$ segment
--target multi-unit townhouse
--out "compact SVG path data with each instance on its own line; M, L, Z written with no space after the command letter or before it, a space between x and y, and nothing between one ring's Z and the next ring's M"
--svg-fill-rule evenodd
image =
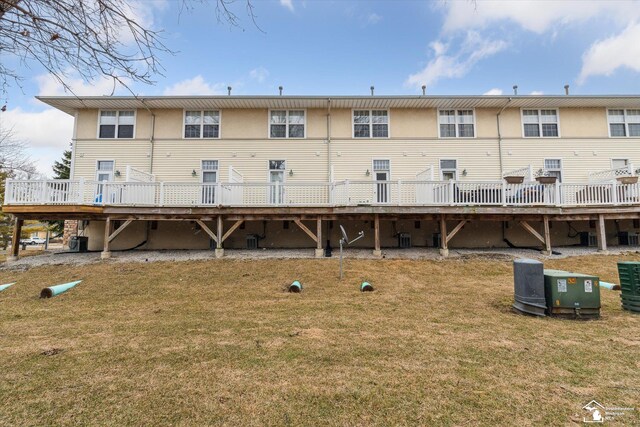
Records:
M640 165L640 96L302 96L80 97L39 97L41 101L75 117L71 179L63 181L41 180L9 180L3 209L17 216L16 227L25 219L65 219L79 222L79 233L88 237L89 249L108 251L129 248L168 249L213 248L221 256L224 248L314 247L319 257L328 241L337 246L341 225L350 233L365 231L358 245L373 248L376 255L385 247L438 247L446 255L448 247L539 246L548 251L552 245L597 244L602 251L609 244L637 244L640 215L640 189L634 164Z

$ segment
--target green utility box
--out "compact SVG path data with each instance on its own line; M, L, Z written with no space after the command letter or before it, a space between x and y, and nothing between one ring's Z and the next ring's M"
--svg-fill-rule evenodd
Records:
M545 295L548 314L552 316L557 316L573 318L598 318L600 315L600 294L599 277L565 271L544 269L545 291Z
M635 313L640 313L640 262L618 262L618 271L620 280L622 308Z

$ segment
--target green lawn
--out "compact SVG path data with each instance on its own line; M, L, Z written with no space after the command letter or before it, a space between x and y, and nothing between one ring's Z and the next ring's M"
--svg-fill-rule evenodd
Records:
M602 320L585 322L520 316L509 311L513 296L512 264L508 258L471 257L439 261L391 260L347 260L345 280L337 281L337 260L219 260L172 263L123 264L112 262L82 266L34 268L25 272L0 271L0 284L15 280L19 283L0 295L0 425L290 425L564 425L582 422L581 407L593 398L609 406L640 407L640 317L621 310L618 292L602 290ZM616 260L640 260L640 255L621 256L587 256L547 262L545 266L600 275L603 280L617 282ZM38 298L42 286L79 279L85 280L66 294L45 301ZM285 285L295 279L302 281L305 290L300 294L284 293ZM640 424L638 410L618 419L613 425ZM357 286L366 279L377 288L374 293L360 293Z

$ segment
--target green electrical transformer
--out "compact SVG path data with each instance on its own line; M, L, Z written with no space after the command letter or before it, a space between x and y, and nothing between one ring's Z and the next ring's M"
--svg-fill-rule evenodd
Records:
M599 318L601 305L600 300L600 294L599 277L576 273L558 270L544 269L545 293L548 315L553 316L590 319L590 318Z

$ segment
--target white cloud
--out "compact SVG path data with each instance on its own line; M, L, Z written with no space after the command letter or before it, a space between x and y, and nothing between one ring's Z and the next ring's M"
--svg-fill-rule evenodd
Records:
M494 55L502 51L508 47L508 43L503 40L493 40L485 39L478 33L474 31L469 31L456 52L450 53L451 48L450 43L445 44L440 41L433 42L429 45L433 51L433 58L420 72L410 75L404 84L411 86L431 85L441 78L459 78L464 76L472 69L475 64L481 60Z
M503 90L498 88L493 88L488 91L484 93L483 94L483 95L492 96L503 95Z
M382 16L381 16L374 12L375 13L370 13L367 17L367 24L374 25L378 23L378 22L382 20Z
M18 108L14 108L2 113L2 123L4 129L12 129L14 136L17 140L25 141L29 146L29 153L35 161L39 172L45 175L51 175L51 167L54 161L60 158L63 150L68 149L71 141L73 129L73 117L56 109L49 108L40 112L31 112Z
M523 1L501 1L491 0L479 2L453 1L446 4L447 10L443 29L448 32L478 28L485 28L500 21L510 21L515 23L526 30L538 33L546 32L556 25L566 26L570 24L583 22L592 19L609 19L619 23L627 23L632 19L640 17L640 8L637 2L631 0L627 1L584 1L579 3L571 1L550 1L542 3L538 1L531 0Z
M544 92L540 91L534 91L530 92L530 95L537 96L545 95L544 94Z
M578 79L579 84L584 83L588 77L598 75L611 76L618 68L628 68L634 71L640 72L640 23L636 23L629 26L619 34L603 40L595 41L583 56L583 64Z
M216 83L212 84L205 81L201 75L198 75L192 78L184 80L166 88L163 93L163 95L181 95L185 96L190 95L211 95L222 94L225 89L226 85L222 83Z
M265 68L261 66L254 69L249 72L249 77L252 79L256 80L260 83L263 83L269 75L269 71Z
M73 93L67 91L63 85L51 74L44 74L36 76L35 79L38 86L38 94L46 96L55 96L70 95L74 94L79 96L106 95L110 95L114 90L114 83L112 79L107 77L101 77L92 82L88 83L79 77L77 73L69 72L69 77L64 79L66 83L70 88ZM115 91L122 90L122 86L118 86ZM125 83L129 83L129 79L124 79Z
M292 13L294 10L293 0L280 0L280 5L289 9Z

